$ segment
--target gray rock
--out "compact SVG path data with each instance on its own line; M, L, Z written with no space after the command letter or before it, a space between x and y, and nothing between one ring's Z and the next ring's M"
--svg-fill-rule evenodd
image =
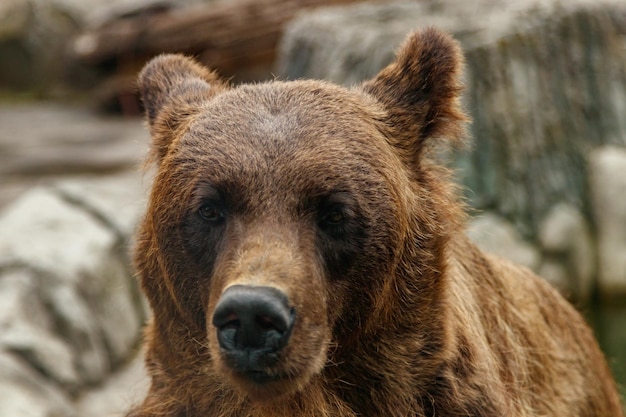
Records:
M129 266L129 237L137 221L144 197L143 183L139 175L123 174L106 178L74 179L31 190L0 211L0 415L71 416L73 412L66 400L68 395L90 398L89 404L97 403L101 406L89 408L84 400L76 415L106 415L103 410L121 412L129 407L133 398L140 398L147 385L142 366L135 365L127 374L116 375L113 380L126 384L127 391L125 395L113 386L93 391L89 387L102 385L114 369L124 364L134 355L146 315L145 304ZM1 358L5 354L17 361L34 382L27 383L2 372ZM12 397L3 404L5 392ZM30 404L29 412L21 412Z
M564 264L562 262L548 258L543 260L537 272L539 276L543 278L556 288L563 294L569 297L572 295L572 289L571 276Z
M486 251L510 260L516 263L535 270L539 267L540 255L537 249L530 244L525 242L512 224L496 214L490 213L485 213L471 221L467 231L467 234L473 242L477 244L480 248Z
M540 274L550 281L556 281L559 275L557 286L581 300L588 300L592 294L596 269L596 253L590 229L582 213L573 206L568 204L558 204L553 208L540 224L539 231L539 240L544 256L550 259L540 268ZM556 272L555 262L559 264L564 270ZM567 276L564 283L562 275Z
M23 417L72 417L76 415L67 396L54 386L43 379L34 370L23 363L17 358L8 353L0 352L0 415L8 417L18 416Z
M57 182L51 186L60 196L73 205L81 208L92 215L104 225L116 232L120 240L125 245L127 240L134 232L137 224L145 206L146 188L149 183L149 179L143 179L137 168L137 172L124 172L103 177L79 178L69 179ZM122 254L127 254L126 246Z
M3 211L0 220L0 272L18 267L32 271L37 280L38 296L55 323L56 335L66 343L75 359L73 372L79 375L78 384L99 381L109 370L110 364L103 336L98 326L91 305L92 300L84 298L83 294L93 292L92 287L100 285L97 278L108 268L112 249L116 242L114 234L94 221L89 215L69 205L49 189L42 188L31 191ZM46 343L31 347L33 349L46 349Z
M420 2L402 0L322 8L302 13L288 25L281 42L276 71L288 78L321 78L348 85L359 82L372 76L393 59L395 50L410 31L429 26L434 26L449 32L462 42L465 49L472 49L496 42L500 38L535 24L539 16L549 14L554 10L556 2L541 0L508 1L504 0L478 0L470 2L459 2L455 0L424 1ZM590 3L595 0L580 1L572 0L569 5Z
M139 174L123 174L104 178L78 179L64 181L54 185L54 189L62 198L93 216L94 219L115 233L117 237L117 243L113 248L117 256L112 257L107 270L103 272L99 280L104 285L95 289L94 294L84 294L95 303L92 306L99 324L103 331L114 363L124 360L137 341L137 336L146 316L144 305L136 280L132 279L131 262L129 258L129 238L133 233L144 205L145 190Z
M600 292L608 298L626 295L626 149L610 146L595 149L589 156L591 199L594 218L597 229L599 273L599 282Z
M41 373L53 383L59 384L70 390L76 390L82 381L74 364L74 351L55 331L55 323L48 310L39 296L38 280L31 271L16 268L2 273L0 280L0 326L2 330L0 334L0 351L10 352L19 357Z
M11 201L24 191L38 185L53 183L64 183L66 179L79 176L89 180L104 176L116 178L131 185L139 182L139 165L148 148L149 136L141 120L104 117L95 115L84 108L39 103L27 105L23 104L0 105L0 178L0 207ZM121 211L118 220L128 225L133 220L131 215L127 220L123 220ZM110 205L116 204L114 194L110 199ZM127 179L115 176L124 173L128 175ZM118 189L123 190L124 186L120 183ZM110 198L104 194L103 200Z
M388 4L365 4L347 7L335 7L323 8L311 13L303 13L288 26L281 41L278 65L278 73L289 79L305 78L324 79L347 85L355 84L374 75L383 67L393 60L394 50L410 30L419 25L421 18L428 8L426 4L402 2Z
M115 235L105 227L97 222L87 213L66 202L53 190L47 187L40 187L30 191L0 213L0 266L17 264L26 265L35 270L53 272L68 283L78 283L82 278L76 272L88 272L101 265L103 251L110 250L116 243Z
M37 278L38 296L54 321L56 335L70 347L74 358L74 370L81 384L99 382L108 374L112 366L125 359L136 344L144 316L142 303L134 280L129 270L126 243L121 241L118 231L113 230L100 220L106 215L97 216L97 206L91 212L69 200L57 191L49 188L39 188L28 193L6 209L0 219L0 271L20 267L34 272Z
M105 417L122 416L134 406L138 405L145 397L148 391L150 380L147 375L144 363L144 354L139 354L128 364L108 378L105 383L91 390L80 397L76 404L77 414L82 416L97 417Z

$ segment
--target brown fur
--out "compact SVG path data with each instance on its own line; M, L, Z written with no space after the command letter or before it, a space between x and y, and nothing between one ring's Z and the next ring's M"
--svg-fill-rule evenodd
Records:
M147 212L139 232L135 258L142 286L154 313L146 332L147 366L153 382L146 400L128 416L278 417L427 416L622 416L615 385L593 335L578 313L549 286L528 271L482 253L463 236L464 215L445 170L428 161L428 149L442 139L461 140L466 119L459 106L462 55L456 41L432 28L413 34L401 48L397 60L369 82L350 90L318 81L273 82L231 89L208 70L181 56L162 56L149 63L139 81L147 111L157 172ZM223 291L234 284L274 286L285 293L297 314L294 331L276 366L266 371L284 379L259 385L235 373L224 363L211 322L212 313ZM221 226L208 225L196 213L207 200L220 205L225 219ZM328 204L339 207L344 217L339 226L328 226L321 216Z

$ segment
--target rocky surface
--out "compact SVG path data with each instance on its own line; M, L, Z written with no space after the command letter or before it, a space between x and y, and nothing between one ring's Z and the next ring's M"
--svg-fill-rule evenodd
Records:
M130 239L143 206L147 177L140 174L139 165L147 147L148 136L140 120L120 120L97 117L82 108L45 105L0 107L0 123L4 128L0 135L1 182L0 237L0 416L114 416L140 397L147 383L137 352L141 329L146 317L145 305L130 269L129 253Z
M516 263L532 269L537 269L541 260L539 251L529 243L525 241L512 224L505 219L491 212L487 212L478 216L471 221L468 227L467 232L468 236L483 250L508 259Z
M590 157L591 165L590 184L594 217L597 228L599 275L599 286L602 293L608 298L626 292L626 148L608 146L594 150Z
M122 417L135 405L144 398L147 392L149 381L143 363L143 355L139 354L133 358L131 362L110 375L103 383L93 389L88 390L74 402L73 408L78 416L91 417Z
M596 251L595 244L589 223L578 209L572 205L562 203L554 206L540 224L538 242L544 257L542 264L537 269L540 275L554 284L558 288L580 301L588 301L595 289L596 267Z
M53 103L43 103L35 105L24 103L12 104L0 102L0 178L0 207L13 200L21 193L35 185L40 185L67 178L87 175L95 177L109 176L121 172L138 172L141 161L147 150L148 134L140 120L101 117L94 114L86 106L78 107L61 105Z
M7 354L7 362L15 362L11 372L32 396L31 402L38 403L40 398L50 397L58 407L67 407L90 387L101 384L135 352L146 313L137 285L129 269L128 238L139 213L143 192L136 176L102 180L75 180L56 187L38 187L26 193L3 210L0 217L0 306L0 354ZM0 397L0 415L17 415L22 402L6 401ZM111 204L119 205L120 211L106 211ZM39 376L39 384L27 383L34 375ZM118 185L111 188L110 181Z
M63 416L70 417L74 416L73 410L69 403L67 398L48 384L35 372L29 367L24 365L9 355L4 354L0 356L0 368L2 375L0 382L0 390L2 403L0 410L8 416L44 417Z

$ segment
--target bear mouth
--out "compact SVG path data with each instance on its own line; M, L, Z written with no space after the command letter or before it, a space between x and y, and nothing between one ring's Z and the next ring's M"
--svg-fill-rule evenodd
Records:
M248 352L235 355L223 355L226 364L238 379L242 379L246 381L254 383L256 385L264 385L272 383L291 379L290 376L277 372L273 369L276 365L278 361L278 355L274 354L259 354L259 352Z
M257 384L262 385L283 380L288 378L281 375L271 374L264 371L253 370L249 370L238 374L242 376L246 379Z
M242 371L238 372L231 369L227 377L230 386L253 402L258 403L271 403L279 399L292 394L302 386L301 376L283 373L277 373L255 370Z

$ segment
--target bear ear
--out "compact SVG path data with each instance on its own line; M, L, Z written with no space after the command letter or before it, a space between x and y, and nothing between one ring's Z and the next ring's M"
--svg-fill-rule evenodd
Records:
M411 34L400 48L396 60L363 85L366 92L372 95L384 106L387 113L387 123L393 131L394 144L404 152L408 153L407 157L418 163L431 138L445 138L458 141L465 137L465 125L468 120L460 105L460 98L463 87L461 81L463 58L460 46L452 37L433 28L429 28Z
M200 105L217 94L228 89L227 83L223 81L213 72L189 58L182 55L165 54L157 57L148 62L138 76L138 86L153 140L153 149L155 158L160 161L167 153L170 143L175 136L173 133L185 119L197 112Z

